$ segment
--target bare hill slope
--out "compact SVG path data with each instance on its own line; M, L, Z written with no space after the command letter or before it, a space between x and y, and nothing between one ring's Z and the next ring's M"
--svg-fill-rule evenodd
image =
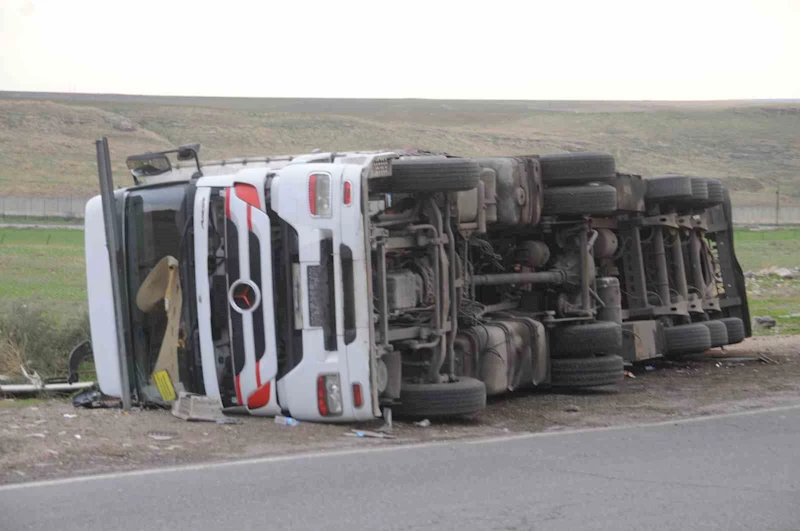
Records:
M671 171L724 178L743 202L756 203L769 201L779 183L783 194L800 197L800 102L553 102L386 100L245 99L14 93L0 93L0 195L93 195L97 189L93 140L108 135L118 184L130 182L123 165L126 155L169 148L182 143L201 142L204 158L296 153L316 148L328 150L417 147L463 155L492 154L536 154L580 150L609 151L617 157L619 170L649 175Z

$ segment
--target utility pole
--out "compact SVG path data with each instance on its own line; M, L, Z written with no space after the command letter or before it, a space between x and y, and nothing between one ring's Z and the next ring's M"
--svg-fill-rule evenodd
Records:
M775 218L775 222L776 228L779 224L780 202L780 184L778 184L776 192L776 203Z

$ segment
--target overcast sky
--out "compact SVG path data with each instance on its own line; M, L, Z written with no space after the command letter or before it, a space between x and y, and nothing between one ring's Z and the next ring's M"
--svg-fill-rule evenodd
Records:
M0 0L0 90L269 97L355 97L481 99L713 99L800 98L800 0L677 0L650 2L645 0L527 1L484 0L383 2L376 0L281 1L259 0L200 1L196 0Z

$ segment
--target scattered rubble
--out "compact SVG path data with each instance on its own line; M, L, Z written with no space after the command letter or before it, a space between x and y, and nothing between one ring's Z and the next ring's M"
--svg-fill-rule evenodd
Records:
M776 319L770 316L757 316L753 318L755 323L758 327L765 329L770 329L774 328L777 324Z
M760 270L756 276L764 277L769 276L774 276L783 279L793 279L798 275L797 271L793 271L787 268L770 267ZM750 276L745 272L745 278L755 278Z

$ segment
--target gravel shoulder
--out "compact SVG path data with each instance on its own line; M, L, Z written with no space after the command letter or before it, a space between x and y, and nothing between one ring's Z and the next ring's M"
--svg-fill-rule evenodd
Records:
M124 470L302 452L505 435L521 433L623 425L709 415L800 403L800 336L755 337L727 349L680 361L656 360L634 366L616 392L557 393L552 391L526 391L490 401L488 408L471 419L436 423L424 428L395 419L392 434L396 439L372 439L347 436L352 428L375 429L383 422L356 425L330 425L303 423L296 427L278 426L270 419L237 416L238 424L223 425L179 420L166 411L150 410L125 413L118 409L78 410L68 402L54 400L39 402L0 399L0 484ZM764 354L773 362L758 360Z

